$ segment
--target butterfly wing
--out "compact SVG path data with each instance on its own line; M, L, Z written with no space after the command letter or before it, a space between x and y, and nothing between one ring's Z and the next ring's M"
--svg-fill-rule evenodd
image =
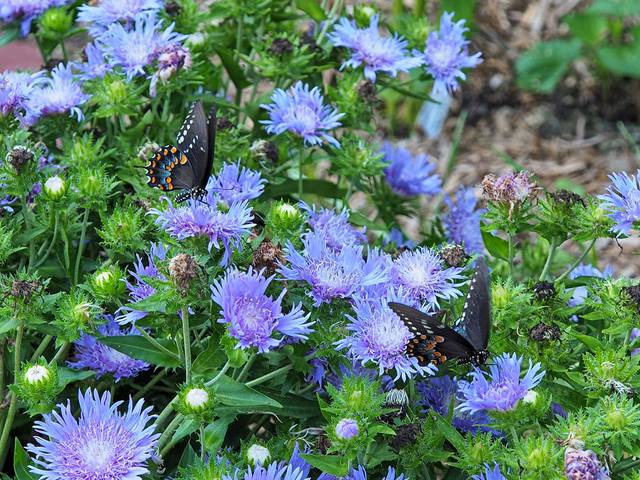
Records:
M186 188L192 188L202 186L203 180L205 187L211 168L209 147L210 145L208 121L201 101L196 101L191 107L179 131L177 139L177 148L188 158L188 165L192 168L180 168L184 173L180 172L184 178L179 179L190 185Z
M199 185L203 189L205 189L209 178L211 174L215 152L215 147L217 123L217 108L215 104L212 104L207 121L208 137L208 145L207 160Z
M475 272L471 280L462 315L454 327L454 329L466 338L474 347L478 351L487 349L490 334L491 322L490 288L491 282L489 270L482 256L477 261Z
M163 190L171 191L175 189L188 189L192 187L193 170L186 155L179 150L174 146L168 145L157 150L145 168L147 169L148 185Z
M436 315L428 315L412 307L390 301L387 305L392 309L409 329L413 336L407 345L407 354L418 358L420 364L435 363L444 363L449 359L460 358L465 360L474 357L475 350L468 340L451 328L440 324Z

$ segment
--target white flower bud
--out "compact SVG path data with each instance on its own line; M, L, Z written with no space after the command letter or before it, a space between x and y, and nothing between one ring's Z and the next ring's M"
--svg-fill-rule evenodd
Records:
M46 367L42 365L37 364L32 366L26 371L24 376L26 381L30 384L34 384L48 379L50 376L50 371Z
M195 410L201 408L206 405L209 400L209 395L207 391L203 389L199 388L191 388L187 393L185 397L185 403L190 407Z
M250 463L257 465L261 465L265 463L270 458L270 454L269 450L265 447L255 444L251 445L247 451L247 457Z
M46 195L50 198L55 199L62 197L66 191L66 186L64 181L61 177L57 176L53 176L48 178L44 184L44 191Z

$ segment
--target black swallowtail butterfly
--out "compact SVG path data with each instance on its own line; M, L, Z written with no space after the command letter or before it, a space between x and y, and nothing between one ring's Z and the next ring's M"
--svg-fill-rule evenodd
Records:
M462 363L485 364L489 354L487 347L489 339L491 323L490 290L490 275L486 264L483 258L479 258L472 278L461 318L456 323L453 328L442 325L437 314L429 315L406 305L390 302L389 306L407 326L414 336L407 345L407 354L416 358L424 365L430 362L437 364L444 364L447 360L456 359Z
M198 101L192 105L179 131L176 146L167 145L157 150L146 167L149 185L164 191L170 191L180 189L187 190L176 197L176 202L180 203L190 198L200 199L207 194L206 185L211 173L215 148L216 122L216 105L212 106L209 116L206 116L202 103Z

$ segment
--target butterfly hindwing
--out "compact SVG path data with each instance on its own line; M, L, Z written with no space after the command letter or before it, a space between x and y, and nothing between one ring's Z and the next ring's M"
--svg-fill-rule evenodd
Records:
M486 349L488 344L490 334L491 320L490 289L491 282L489 270L483 258L479 257L476 264L476 269L469 285L469 291L465 300L465 304L462 315L454 327L454 329L465 337L474 347L477 351Z

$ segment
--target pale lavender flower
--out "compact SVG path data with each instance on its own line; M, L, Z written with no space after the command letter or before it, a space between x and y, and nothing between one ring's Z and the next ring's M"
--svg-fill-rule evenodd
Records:
M350 335L334 344L340 349L348 349L348 355L363 365L371 362L377 365L380 375L386 370L395 370L396 374L395 379L401 378L403 381L414 376L432 374L435 370L434 365L420 366L417 358L406 356L406 347L413 335L405 324L393 310L388 306L388 302L398 300L397 296L391 295L373 300L357 298L353 301L355 316L347 315L349 322L347 329Z
M207 186L207 190L210 194L211 204L214 201L216 196L229 204L240 201L247 200L252 200L259 197L264 190L266 180L262 178L260 173L240 166L239 162L232 164L225 164L217 175L211 177Z
M309 294L318 306L324 302L328 303L335 298L349 299L356 293L363 291L366 287L384 283L388 281L388 265L381 259L382 255L377 250L369 250L366 261L363 257L363 247L350 245L344 247L338 252L329 247L323 234L307 233L302 240L305 249L298 253L290 242L287 246L286 257L290 265L280 267L279 271L287 280L301 280L307 282L311 288Z
M151 367L148 363L133 358L100 342L97 338L83 333L79 340L75 342L75 360L67 362L70 367L76 369L89 369L95 371L98 378L106 374L112 374L116 382L123 378L135 377L141 372ZM98 334L106 337L115 336L140 335L134 326L128 330L122 330L118 324L111 315L105 315L107 322L96 329Z
M317 210L315 206L310 206L303 202L299 202L299 206L309 214L308 223L315 233L325 237L327 245L332 249L338 251L344 247L350 245L352 246L365 244L367 241L364 231L357 230L349 222L349 213L347 209L344 209L339 213L331 209L321 208Z
M96 5L81 5L78 11L77 21L89 24L88 28L90 33L95 37L99 36L113 24L123 22L127 28L131 27L133 22L139 14L157 12L162 9L164 3L160 0L102 0Z
M73 73L70 64L65 65L61 63L52 70L50 77L45 79L31 92L25 103L26 113L24 122L28 125L33 125L40 117L61 114L69 112L69 116L76 116L79 122L83 120L84 116L79 106L86 102L89 96L83 92L79 80Z
M550 406L550 410L553 415L558 416L565 419L569 417L566 410L559 403L553 402L552 402Z
M324 105L324 99L318 87L311 88L299 81L287 91L278 88L271 97L272 103L260 105L269 112L269 120L260 121L266 126L267 133L278 135L288 130L298 136L302 137L306 145L319 145L326 141L336 147L340 146L338 141L326 132L342 125L339 121L344 115L331 106Z
M474 475L472 477L473 480L507 480L505 476L501 473L500 466L495 462L493 469L487 464L485 464L485 470L482 474Z
M604 271L602 271L590 265L585 264L581 264L569 273L569 279L574 279L585 276L594 277L604 279L611 278L613 274L613 269L611 266L607 266ZM568 302L570 306L575 306L582 305L588 296L588 290L586 286L578 286L573 289L573 293L571 298Z
M416 246L415 242L410 239L406 238L402 231L399 228L393 227L384 235L383 240L383 246L386 246L390 244L394 244L398 249L412 249Z
M429 248L421 247L412 251L404 251L394 262L391 272L392 281L396 287L401 287L409 296L425 306L429 310L439 306L439 299L447 300L461 296L459 289L462 269L455 267L446 268L437 252Z
M640 337L640 328L633 328L631 331L629 339L631 344L632 343L636 340L636 338ZM631 350L631 356L633 356L640 355L640 348L636 348Z
M26 203L29 205L35 204L36 198L38 197L42 190L42 184L41 182L37 182L32 185L32 186L31 190L27 193L26 199Z
M335 428L335 433L337 437L343 440L349 440L359 435L359 428L356 420L347 418L342 418L337 424Z
M32 454L33 465L29 466L30 471L43 480L72 480L105 479L139 480L149 472L148 461L156 456L157 442L160 433L155 433L154 416L150 414L152 407L144 408L143 399L135 404L129 400L126 411L121 412L119 408L125 402L119 401L112 404L110 392L106 392L101 395L96 390L87 389L85 393L78 392L80 419L74 419L70 402L58 405L58 411L43 416L43 420L35 422L34 429L39 435L35 436L36 444L29 444L25 449Z
M566 447L564 458L564 471L565 475L568 480L582 480L586 479L597 480L609 480L610 477L607 468L602 466L596 454L591 450L578 449L571 447Z
M357 469L352 468L348 473L344 480L367 480L367 475L366 471L363 466L358 466ZM405 480L404 474L396 475L396 472L394 468L389 466L386 475L380 480ZM334 480L336 477L332 478L328 476L323 478L326 480ZM318 480L324 480L319 477Z
M254 225L251 221L253 217L252 210L247 201L232 203L227 210L220 210L216 204L211 205L192 200L186 206L175 208L168 199L168 208L163 211L153 208L149 213L157 216L156 221L169 235L178 240L203 236L209 237L208 250L224 248L224 253L221 260L221 265L227 265L230 261L234 248L240 248L242 237L247 234Z
M609 177L613 184L607 188L607 193L598 197L602 201L601 207L609 212L608 216L615 222L615 226L611 230L619 237L622 235L630 235L635 223L640 220L640 170L638 170L634 176L629 176L626 172L620 173L613 173Z
M108 63L102 50L95 42L88 44L84 49L87 58L86 62L81 63L77 63L73 66L80 71L79 78L82 80L88 80L102 77L113 68Z
M0 73L0 114L4 116L14 113L19 119L22 116L26 107L26 102L36 88L44 82L44 71L34 73L5 71Z
M384 37L380 35L378 24L379 20L378 15L373 15L370 20L369 27L362 29L357 27L355 22L343 18L336 24L332 33L327 36L334 46L347 48L351 50L351 58L342 64L341 69L348 67L357 68L364 65L364 76L372 82L376 82L376 72L383 72L394 78L401 72L407 72L412 68L419 66L424 62L421 58L410 56L407 48L408 42L396 34L391 37Z
M298 442L296 442L291 456L288 463L292 467L293 471L297 469L301 471L303 479L308 479L311 468L311 465L302 458L300 454L300 450ZM304 453L310 453L310 449L305 445ZM281 465L285 467L285 464Z
M399 195L406 197L420 195L435 195L441 191L442 183L441 179L437 173L435 173L436 165L430 162L429 157L424 154L420 154L413 156L407 149L400 147L393 147L390 143L384 142L382 149L385 161L388 165L384 171L386 180L394 192Z
M310 327L312 323L308 322L309 316L302 311L301 303L293 306L289 313L285 314L282 308L282 301L287 290L285 288L276 299L264 293L274 277L265 278L261 272L254 272L251 267L246 273L231 269L222 280L215 280L211 288L213 301L221 307L222 317L217 322L227 324L231 336L237 339L239 348L257 348L259 352L265 352L280 345L283 339L274 337L275 333L301 340L305 340L312 331Z
M185 39L186 36L173 32L174 24L164 29L161 21L156 19L155 12L138 15L134 21L134 27L128 31L121 23L113 23L110 28L97 38L98 45L109 59L111 66L121 66L129 79L140 75L144 75L146 66L151 65L168 46L177 44Z
M31 29L31 24L34 19L50 8L62 6L69 2L69 0L3 0L0 4L0 22L10 23L16 20L20 20L20 34L24 37L28 35Z
M426 70L434 79L434 92L450 92L457 89L459 80L465 80L466 76L462 69L467 68L473 68L482 62L481 53L469 54L468 49L469 42L464 35L467 30L464 25L466 20L453 21L454 13L444 12L441 17L439 31L432 31L427 38L425 52L413 52L417 55L422 55Z
M456 193L454 198L445 197L445 202L449 209L448 213L444 216L443 221L448 241L455 244L462 245L467 253L474 254L480 254L484 252L484 244L480 228L481 224L481 217L485 210L477 208L477 201L472 188L461 188Z
M495 359L494 364L490 366L490 372L487 378L482 370L476 369L470 373L471 381L459 381L459 396L464 400L457 408L463 412L474 412L484 410L508 411L513 409L526 394L540 383L545 373L541 368L540 362L534 365L530 362L524 378L521 378L522 357L518 357L514 354L505 353Z
M246 471L241 472L236 469L233 476L226 474L222 474L222 480L238 480L238 474L241 475L242 480L308 480L302 469L293 467L292 465L282 466L277 462L272 462L267 468L257 463L254 468L249 466Z

